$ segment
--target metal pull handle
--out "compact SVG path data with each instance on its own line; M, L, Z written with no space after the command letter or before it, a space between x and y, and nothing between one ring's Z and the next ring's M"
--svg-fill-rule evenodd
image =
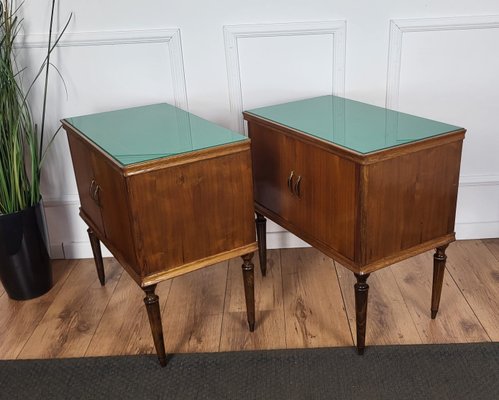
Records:
M91 198L95 201L94 194L95 187L96 183L95 179L92 179L89 189L89 194Z
M287 180L287 184L290 191L293 192L293 181L294 171L291 171L291 172Z
M97 204L98 206L102 205L100 203L100 191L101 189L99 185L96 185L93 194L93 198L94 200Z
M300 186L302 178L303 177L299 176L298 177L295 183L294 188L294 192L297 197L300 197Z
M92 199L100 206L100 198L99 194L101 189L99 185L96 183L95 179L92 179L89 189L89 194Z

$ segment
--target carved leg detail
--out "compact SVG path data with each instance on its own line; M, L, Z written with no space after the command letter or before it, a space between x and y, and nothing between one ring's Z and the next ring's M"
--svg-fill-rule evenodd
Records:
M260 265L262 276L266 276L267 266L266 249L267 251L266 238L266 219L262 214L256 213L257 217L255 221L256 224L257 236L259 247L259 257Z
M143 289L146 294L144 301L147 311L155 347L158 356L159 362L162 367L166 366L166 362L167 364L164 342L162 326L160 310L159 305L159 297L155 293L156 284L143 288Z
M445 253L446 249L449 245L445 245L437 248L434 256L434 260L433 281L432 288L431 311L431 318L435 320L439 307L440 301L446 262L447 257Z
M105 275L102 256L101 252L100 241L91 228L88 228L87 232L88 232L93 254L97 272L99 280L102 286L106 285L105 284Z
M368 294L369 286L366 282L370 274L361 275L354 273L355 276L358 282L354 285L355 293L356 323L357 347L358 354L361 355L364 353L365 344L366 326L367 314Z
M249 330L252 332L254 331L255 323L255 311L254 288L254 265L252 262L253 252L242 256L244 262L242 266L244 285L247 314L247 318L249 326Z

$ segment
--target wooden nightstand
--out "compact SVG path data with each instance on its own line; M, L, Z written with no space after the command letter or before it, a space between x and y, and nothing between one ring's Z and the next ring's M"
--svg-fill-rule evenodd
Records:
M243 272L249 328L253 331L255 322L252 252L256 250L250 148L249 139L167 104L166 103L64 119L62 123L67 132L81 204L80 215L89 227L88 231L100 281L104 286L104 272L100 247L101 240L146 294L145 300L155 346L161 365L166 365L166 358L158 299L155 289L157 283L236 256L243 256Z
M357 347L360 354L364 351L368 290L367 279L370 273L404 259L435 248L431 317L435 318L438 310L446 261L445 250L448 244L455 240L454 227L462 143L466 131L462 128L333 96L315 98L251 110L244 113L252 143L253 170L258 234L262 272L266 272L265 217L269 218L309 243L354 272L357 282L355 286Z

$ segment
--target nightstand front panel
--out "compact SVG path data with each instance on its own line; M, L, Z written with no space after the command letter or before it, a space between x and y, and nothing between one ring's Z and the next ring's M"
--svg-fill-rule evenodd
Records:
M81 208L101 234L105 234L102 220L100 207L93 197L94 192L96 189L95 185L96 179L93 165L95 157L92 156L94 152L91 147L74 133L68 130L68 140L70 148L80 201Z
M130 176L129 183L131 206L133 210L138 250L145 276L160 272L166 272L177 267L241 247L255 242L255 226L247 222L253 220L253 200L249 143L246 150L219 157L196 161Z
M140 275L141 271L137 264L135 253L133 237L128 204L128 198L125 179L121 171L107 158L101 153L94 152L93 166L96 177L96 181L99 186L99 190L97 195L97 199L100 205L102 218L107 240L110 244L120 251L122 257L124 257L127 264L133 267L136 273Z
M354 259L356 218L357 179L356 166L354 162L347 160L311 144L302 141L271 128L251 122L249 132L252 142L253 165L255 188L255 201L298 229L304 239L311 238L329 248L352 260Z
M94 226L98 234L115 248L119 249L121 257L125 258L126 263L134 267L136 273L140 275L140 269L136 265L136 261L133 238L127 204L128 199L125 180L120 170L108 159L101 153L94 150L93 146L68 129L68 135L81 204L81 210Z

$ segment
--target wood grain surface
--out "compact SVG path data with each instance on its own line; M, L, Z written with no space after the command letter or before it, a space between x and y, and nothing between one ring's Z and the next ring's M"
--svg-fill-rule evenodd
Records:
M156 291L159 296L167 351L217 351L325 346L352 346L355 333L353 298L354 274L312 248L268 250L268 276L262 279L258 262L255 256L256 329L250 334L246 321L241 267L242 259L238 258L159 284ZM128 275L111 259L105 259L106 271L110 281L104 288L100 287L92 260L54 261L54 288L40 298L22 302L9 300L6 294L0 295L0 359L24 358L30 355L40 357L68 357L71 353L90 356L147 353L154 353L151 334L143 301L144 293ZM466 342L499 340L497 277L499 273L499 239L460 241L450 244L439 313L434 321L430 317L430 310L433 251L421 255L371 274L368 280L370 286L366 346L389 344Z
M383 344L417 344L421 341L412 318L408 312L407 305L390 268L372 273L367 280L369 288L367 315L366 340L367 347L372 343ZM355 337L355 309L354 286L356 280L353 273L336 262L336 269L342 292L353 337Z
M457 286L453 275L449 273L450 262L462 262L450 255L455 245L451 244L448 249L448 264L445 272L439 312L434 321L430 317L432 280L433 274L433 251L425 253L395 265L391 269L396 279L397 284L400 288L408 307L407 308L415 324L423 343L450 343L488 341L488 337L469 305Z
M499 327L499 277L498 260L485 244L478 241L470 243L458 243L448 248L448 258L449 262L448 269L458 285L462 294L487 333L492 341L499 341L499 333L497 327ZM495 246L491 247L495 250Z
M71 274L78 261L57 260L52 262L54 286L49 292L42 296L28 301L16 301L9 299L6 293L0 297L0 358L5 359L12 359L18 357L26 343L35 331L49 308L59 297L59 292L65 285L66 280ZM40 350L45 349L43 345Z
M268 250L267 255L267 272L266 277L262 279L258 257L254 257L255 269L255 287L256 321L255 332L249 332L247 321L245 301L244 297L241 265L243 260L235 258L229 261L225 298L224 315L220 346L220 351L226 351L249 350L263 348L271 349L276 348L286 348L285 328L283 306L283 299L280 254L279 250Z
M106 286L102 287L97 276L94 265L88 262L77 262L72 272L32 334L20 354L19 358L34 358L77 357L85 355L89 344L101 319L103 313L112 295L123 270L113 259L106 259L104 266L107 277Z
M283 272L283 284L284 310L286 321L286 334L287 344L289 348L337 346L347 346L352 345L352 336L349 330L347 317L333 261L314 248L306 249L289 249L281 253L281 261Z
M154 353L154 346L145 306L143 300L146 294L137 285L135 281L125 272L123 272L112 297L105 311L102 316L101 321L87 349L86 355L92 356L136 354ZM159 297L160 310L164 309L170 291L171 281L167 281L157 285L156 293Z
M205 351L210 352L218 350L222 323L225 293L225 285L227 273L227 262L223 262L173 279L169 297L163 310L162 317L164 328L165 345L167 353L178 352L198 352ZM241 292L242 290L242 277L241 279Z

